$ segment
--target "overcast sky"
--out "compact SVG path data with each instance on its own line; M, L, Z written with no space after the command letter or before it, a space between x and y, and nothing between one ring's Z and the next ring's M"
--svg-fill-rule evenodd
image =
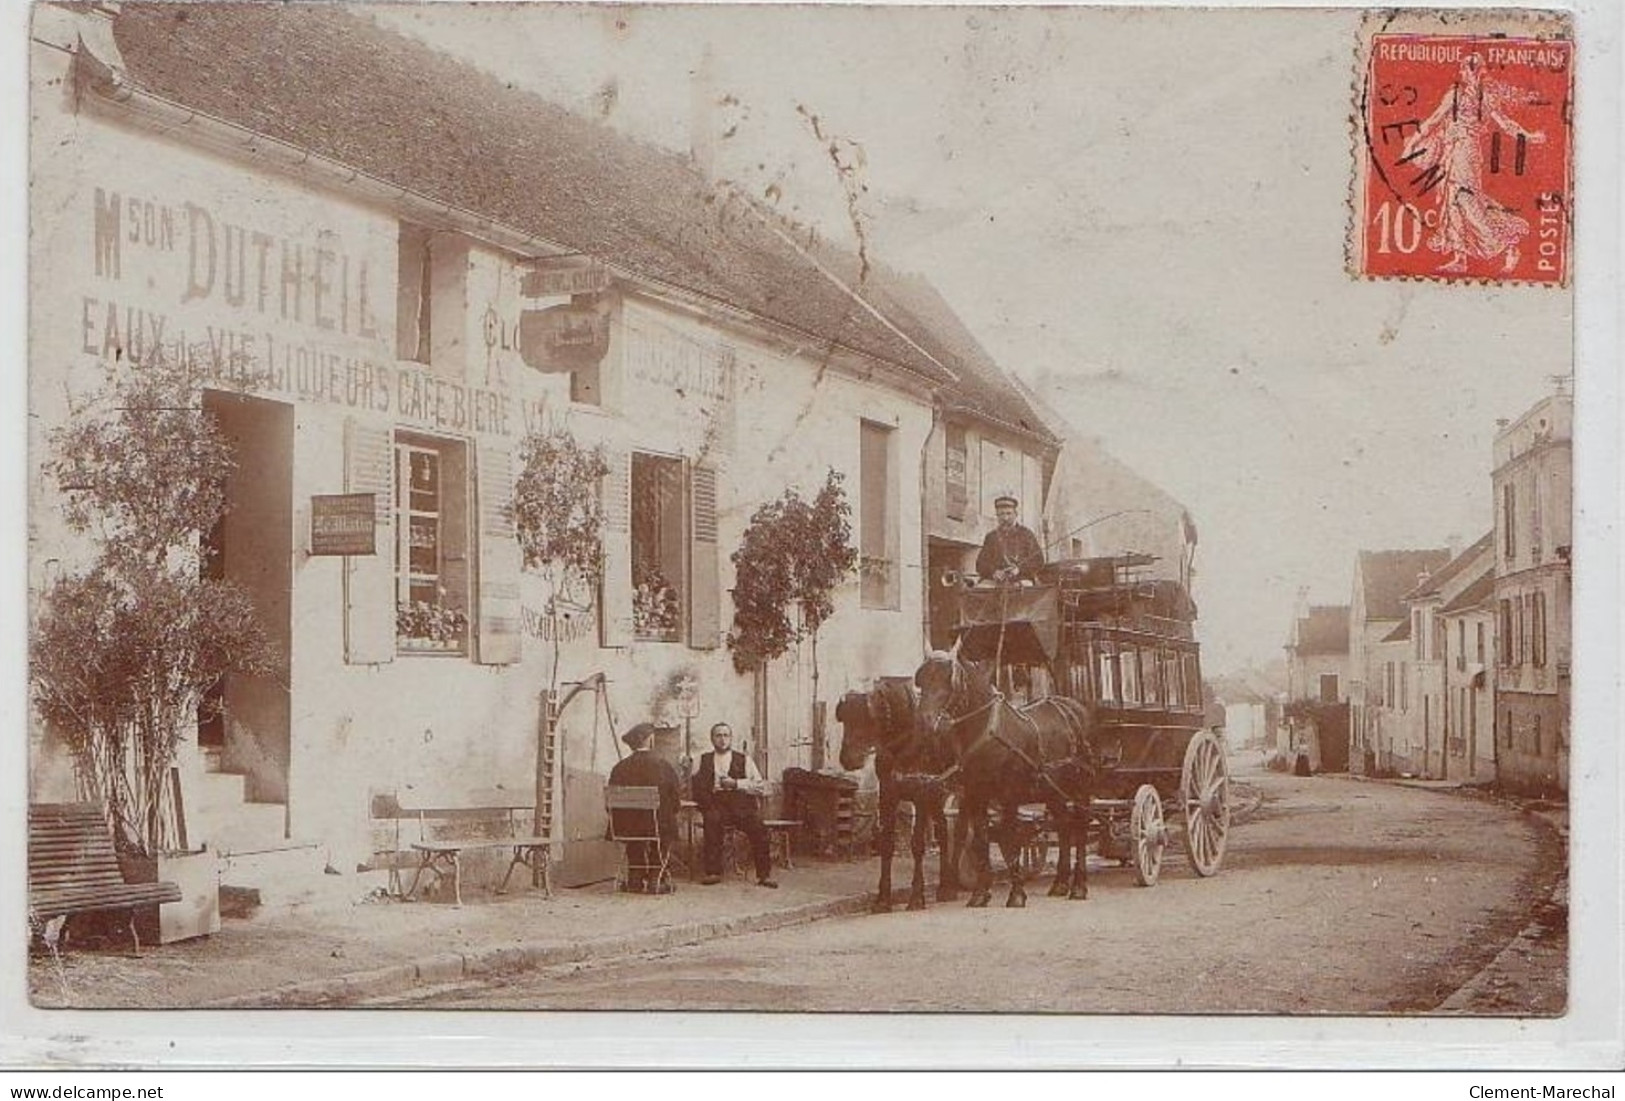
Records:
M1351 165L1351 82L1357 14L1350 11L1175 11L1016 9L465 7L388 8L379 18L641 138L689 150L698 118L715 140L715 174L777 201L785 213L850 238L852 207L811 117L857 169L856 209L871 248L891 266L926 273L1000 362L1036 386L1069 420L1186 504L1200 525L1197 593L1206 666L1212 673L1280 656L1299 585L1318 603L1347 602L1356 550L1467 544L1490 527L1490 447L1497 417L1516 417L1572 368L1571 296L1564 290L1353 281L1343 268Z

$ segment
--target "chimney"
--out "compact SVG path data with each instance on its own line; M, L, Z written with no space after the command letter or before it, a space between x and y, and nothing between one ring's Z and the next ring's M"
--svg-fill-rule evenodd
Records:
M1449 560L1453 561L1461 554L1462 546L1462 536L1458 533L1452 533L1447 536L1446 544L1449 556Z
M716 155L716 103L713 50L709 42L704 45L697 65L691 72L691 96L689 125L690 158L696 170L709 181L714 180Z

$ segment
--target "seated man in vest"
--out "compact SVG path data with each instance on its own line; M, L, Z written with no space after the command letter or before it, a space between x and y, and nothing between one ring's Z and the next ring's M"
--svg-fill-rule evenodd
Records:
M747 755L731 750L732 732L728 723L716 723L710 733L713 751L703 754L693 777L692 796L703 817L704 829L702 884L711 885L721 882L723 838L729 826L740 828L750 843L758 884L769 889L779 886L771 877L772 869L768 835L760 817L757 800L766 789L753 761Z
M652 723L637 723L621 737L633 752L610 770L607 785L617 787L656 787L659 791L659 806L656 814L662 848L669 847L677 837L677 814L680 802L680 777L674 765L652 752L651 747L656 728ZM636 869L662 866L664 854L652 842L627 842L629 863L633 867L626 890L668 894L673 888L669 882L645 882Z

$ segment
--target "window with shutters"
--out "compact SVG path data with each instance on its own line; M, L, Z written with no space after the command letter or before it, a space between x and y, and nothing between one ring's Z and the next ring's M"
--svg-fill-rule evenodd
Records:
M1531 595L1531 663L1538 668L1543 668L1547 662L1547 638L1546 605L1543 592L1538 592Z
M635 639L676 642L683 638L685 595L684 469L681 459L634 453L631 466L631 521L632 619Z
M399 359L426 365L436 374L457 379L464 375L466 354L463 330L467 319L467 274L469 255L468 242L458 236L403 222L399 225L398 242L396 355Z
M404 653L468 653L469 640L469 600L468 471L466 447L460 442L397 432L394 453L394 509L397 649Z
M1517 545L1516 530L1516 495L1515 486L1510 480L1503 485L1502 501L1503 555L1506 562L1511 563L1515 558Z
M898 489L894 453L894 431L886 426L864 421L860 431L860 597L863 608L896 609L900 607L901 585L899 562Z
M945 478L946 494L945 507L947 518L955 520L964 519L968 502L968 453L966 431L964 425L948 424L945 429Z

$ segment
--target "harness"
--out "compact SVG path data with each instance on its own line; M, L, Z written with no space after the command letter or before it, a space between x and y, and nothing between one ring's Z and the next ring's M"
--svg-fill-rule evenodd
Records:
M995 682L991 687L992 695L987 702L948 720L945 724L954 729L985 711L989 712L989 718L981 733L963 751L953 742L957 763L945 776L961 769L966 761L988 740L996 742L1014 755L1063 800L1070 810L1074 805L1072 795L1064 789L1027 753L1000 733L1000 717L1008 712L1027 724L1037 734L1037 723L1029 716L1009 704L998 686ZM958 698L962 692L962 668L955 656L952 672L953 682L951 700ZM1002 652L1003 627L1001 622L1000 647Z

